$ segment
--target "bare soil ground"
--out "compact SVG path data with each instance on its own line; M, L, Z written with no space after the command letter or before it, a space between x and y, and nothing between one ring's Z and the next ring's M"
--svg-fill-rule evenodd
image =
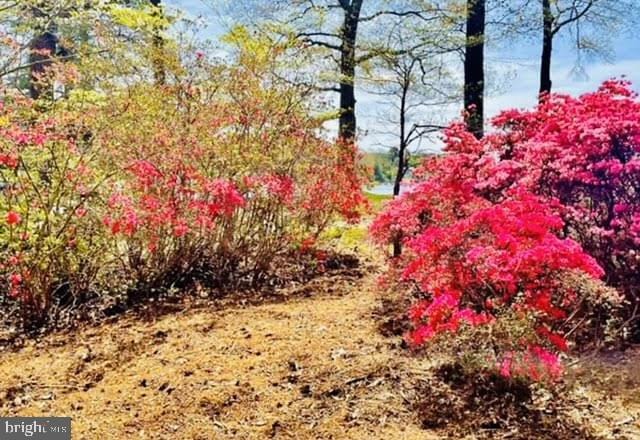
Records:
M110 322L45 337L18 350L0 352L0 413L9 416L27 415L72 416L74 439L252 439L273 438L326 439L416 439L465 438L556 439L565 438L640 439L640 349L582 360L570 368L568 398L560 401L545 393L534 396L534 403L519 402L513 389L494 394L496 384L463 385L434 374L432 360L410 355L401 345L401 338L381 335L375 311L381 303L374 289L376 266L366 266L356 270L339 271L297 286L289 286L263 302L244 302L241 293L215 307L179 306L169 314L130 314Z

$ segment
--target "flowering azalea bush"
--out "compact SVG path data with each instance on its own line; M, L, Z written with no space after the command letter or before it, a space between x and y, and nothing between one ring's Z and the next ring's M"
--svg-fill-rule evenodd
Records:
M309 116L307 104L297 89L267 80L269 65L208 65L198 56L192 69L171 83L160 86L143 81L113 89L108 100L95 94L88 96L80 90L48 106L22 99L5 99L0 116L0 234L2 238L0 276L0 299L22 310L26 318L48 319L53 310L80 302L89 296L128 301L191 282L198 275L215 284L227 284L238 281L260 282L275 264L313 241L336 216L356 220L365 201L360 190L362 183L352 146L334 145L319 135L322 121Z
M187 84L159 89L151 87L124 102L114 100L105 111L114 128L108 132L96 135L96 143L104 145L106 167L113 167L116 175L107 203L109 209L103 221L114 237L113 246L125 254L120 260L123 273L134 273L133 279L142 280L148 285L173 283L178 278L188 276L191 269L203 269L217 274L227 281L250 278L257 282L268 272L275 260L286 255L306 241L317 237L336 215L351 219L357 218L364 202L360 188L363 183L355 165L354 154L344 146L333 145L318 137L319 122L305 115L305 108L290 104L296 98L295 91L273 90L267 94L260 81L238 71L230 83L217 84L218 100L200 99L211 94L204 84L199 89ZM166 107L183 108L176 114L166 114ZM194 97L185 103L182 98L187 92Z
M104 215L103 222L111 234L114 247L121 250L126 271L135 274L132 279L143 286L156 287L189 275L189 270L197 264L198 260L206 257L205 251L216 239L221 224L232 216L236 210L245 205L245 200L233 183L227 180L207 178L187 164L177 161L161 168L147 161L135 161L127 170L130 174L110 196L108 200L109 211Z
M604 273L594 259L584 252L578 243L570 239L561 239L557 235L564 223L547 204L529 193L519 193L500 203L474 199L476 210L463 218L446 220L438 205L428 213L423 211L420 215L442 219L438 222L432 221L404 242L401 278L428 294L428 298L415 304L408 314L414 328L407 335L408 342L416 348L432 341L447 340L449 335L465 333L469 342L465 356L473 352L475 361L490 366L499 366L502 372L534 379L557 378L560 370L557 353L568 350L568 341L562 333L567 319L579 308L584 306L584 297L566 282L576 273L597 280ZM490 346L481 345L469 334L490 342ZM459 339L455 350L462 349ZM498 334L504 335L496 340Z
M637 190L640 184L640 104L636 93L631 91L629 83L624 81L607 81L595 92L576 98L563 95L552 95L534 111L509 111L498 116L493 123L501 129L483 142L484 153L479 165L478 176L487 176L479 190L491 194L503 193L510 188L521 186L546 198L558 200L561 207L559 212L565 222L564 234L578 241L605 271L607 283L621 291L631 303L637 303L640 290L640 257L636 250L640 242L640 195Z
M390 202L371 227L374 238L383 245L401 239L404 253L395 263L394 272L401 282L416 286L426 299L416 304L409 314L414 329L406 336L411 344L418 347L445 334L489 335L490 345L479 344L477 338L465 348L476 353L483 364L510 376L522 376L537 380L559 375L558 353L570 348L572 338L602 337L622 299L604 281L634 301L637 290L636 232L638 172L636 164L640 147L640 104L626 83L613 81L605 83L598 91L578 98L552 94L534 111L507 111L493 120L499 130L479 141L460 124L453 124L446 132L446 155L427 160L417 174L419 180L411 191Z
M51 307L54 296L59 300L67 303L78 300L95 288L94 282L96 275L106 263L101 258L106 245L101 232L100 215L97 208L99 189L104 182L104 177L94 169L95 162L91 154L73 132L73 127L66 124L65 115L53 116L40 114L30 102L17 97L8 96L0 106L0 239L2 243L0 270L2 285L0 295L19 301L25 314L40 315Z

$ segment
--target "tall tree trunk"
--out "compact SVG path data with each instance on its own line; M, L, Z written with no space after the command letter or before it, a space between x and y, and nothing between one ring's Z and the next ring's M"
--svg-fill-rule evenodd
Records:
M407 170L406 165L406 153L408 141L406 131L407 96L410 86L410 73L404 80L400 103L400 130L398 156L398 164L393 189L393 194L394 198L399 196L401 188L401 183ZM402 252L402 245L400 237L396 237L393 241L393 256L396 257L400 256Z
M344 20L342 31L340 74L340 105L339 128L339 138L347 143L354 143L357 129L355 109L356 104L355 91L356 46L357 36L357 32L363 0L353 0L345 10Z
M153 57L154 79L157 85L162 85L166 83L166 75L164 59L163 60L164 52L164 41L161 35L161 27L155 27L152 39L153 51ZM163 13L161 6L161 0L150 0L150 2L154 8L154 16L161 18Z
M484 42L485 26L486 0L467 0L466 40L465 59L464 64L465 76L464 99L465 110L469 112L466 120L467 128L478 138L483 137L484 109Z
M539 92L541 101L543 98L543 94L550 93L552 88L551 73L552 46L553 42L553 16L551 10L550 0L542 0L543 26L543 43L541 59L540 82L540 87Z
M31 41L29 58L30 70L29 92L31 99L48 98L53 98L53 84L47 76L47 72L53 62L53 58L56 53L58 39L55 34L55 30L52 26L50 29L38 35Z
M393 190L393 196L396 197L400 194L401 184L402 181L406 172L406 153L408 141L406 132L407 112L407 98L410 86L411 88L409 73L405 78L402 87L402 92L400 98L400 103L399 126L400 130L398 156L398 163Z

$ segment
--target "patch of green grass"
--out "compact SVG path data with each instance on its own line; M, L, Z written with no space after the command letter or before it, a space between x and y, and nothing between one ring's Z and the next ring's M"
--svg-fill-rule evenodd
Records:
M374 212L379 212L387 201L392 199L394 197L390 195L375 194L365 191L364 192L365 196L371 205Z
M366 227L361 225L353 225L353 226L346 228L340 240L342 245L348 248L353 248L365 244L368 236L368 231Z
M382 209L385 203L393 198L391 195L385 195L375 194L365 191L364 194L371 206L372 212L363 213L363 217L360 223L352 224L342 221L336 220L319 235L319 241L338 249L354 251L356 248L360 251L373 249L372 243L369 241L368 232L368 228L373 216Z
M321 234L320 239L321 241L330 242L338 248L345 249L352 249L361 247L367 245L367 241L368 231L366 226L362 224L349 224L342 222L338 222L330 227Z

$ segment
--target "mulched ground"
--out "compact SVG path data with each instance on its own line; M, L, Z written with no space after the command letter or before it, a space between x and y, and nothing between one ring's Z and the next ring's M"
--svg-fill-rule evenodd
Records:
M375 288L378 267L366 262L357 267L339 266L309 280L289 283L262 295L247 291L210 299L207 291L183 301L149 303L98 323L88 323L71 331L55 332L0 352L0 412L5 415L52 415L73 417L73 439L178 439L260 439L264 438L335 439L640 439L640 350L594 356L571 364L563 399L542 391L531 392L493 377L466 377L454 368L436 368L442 361L407 352L396 330L381 334L380 301Z

